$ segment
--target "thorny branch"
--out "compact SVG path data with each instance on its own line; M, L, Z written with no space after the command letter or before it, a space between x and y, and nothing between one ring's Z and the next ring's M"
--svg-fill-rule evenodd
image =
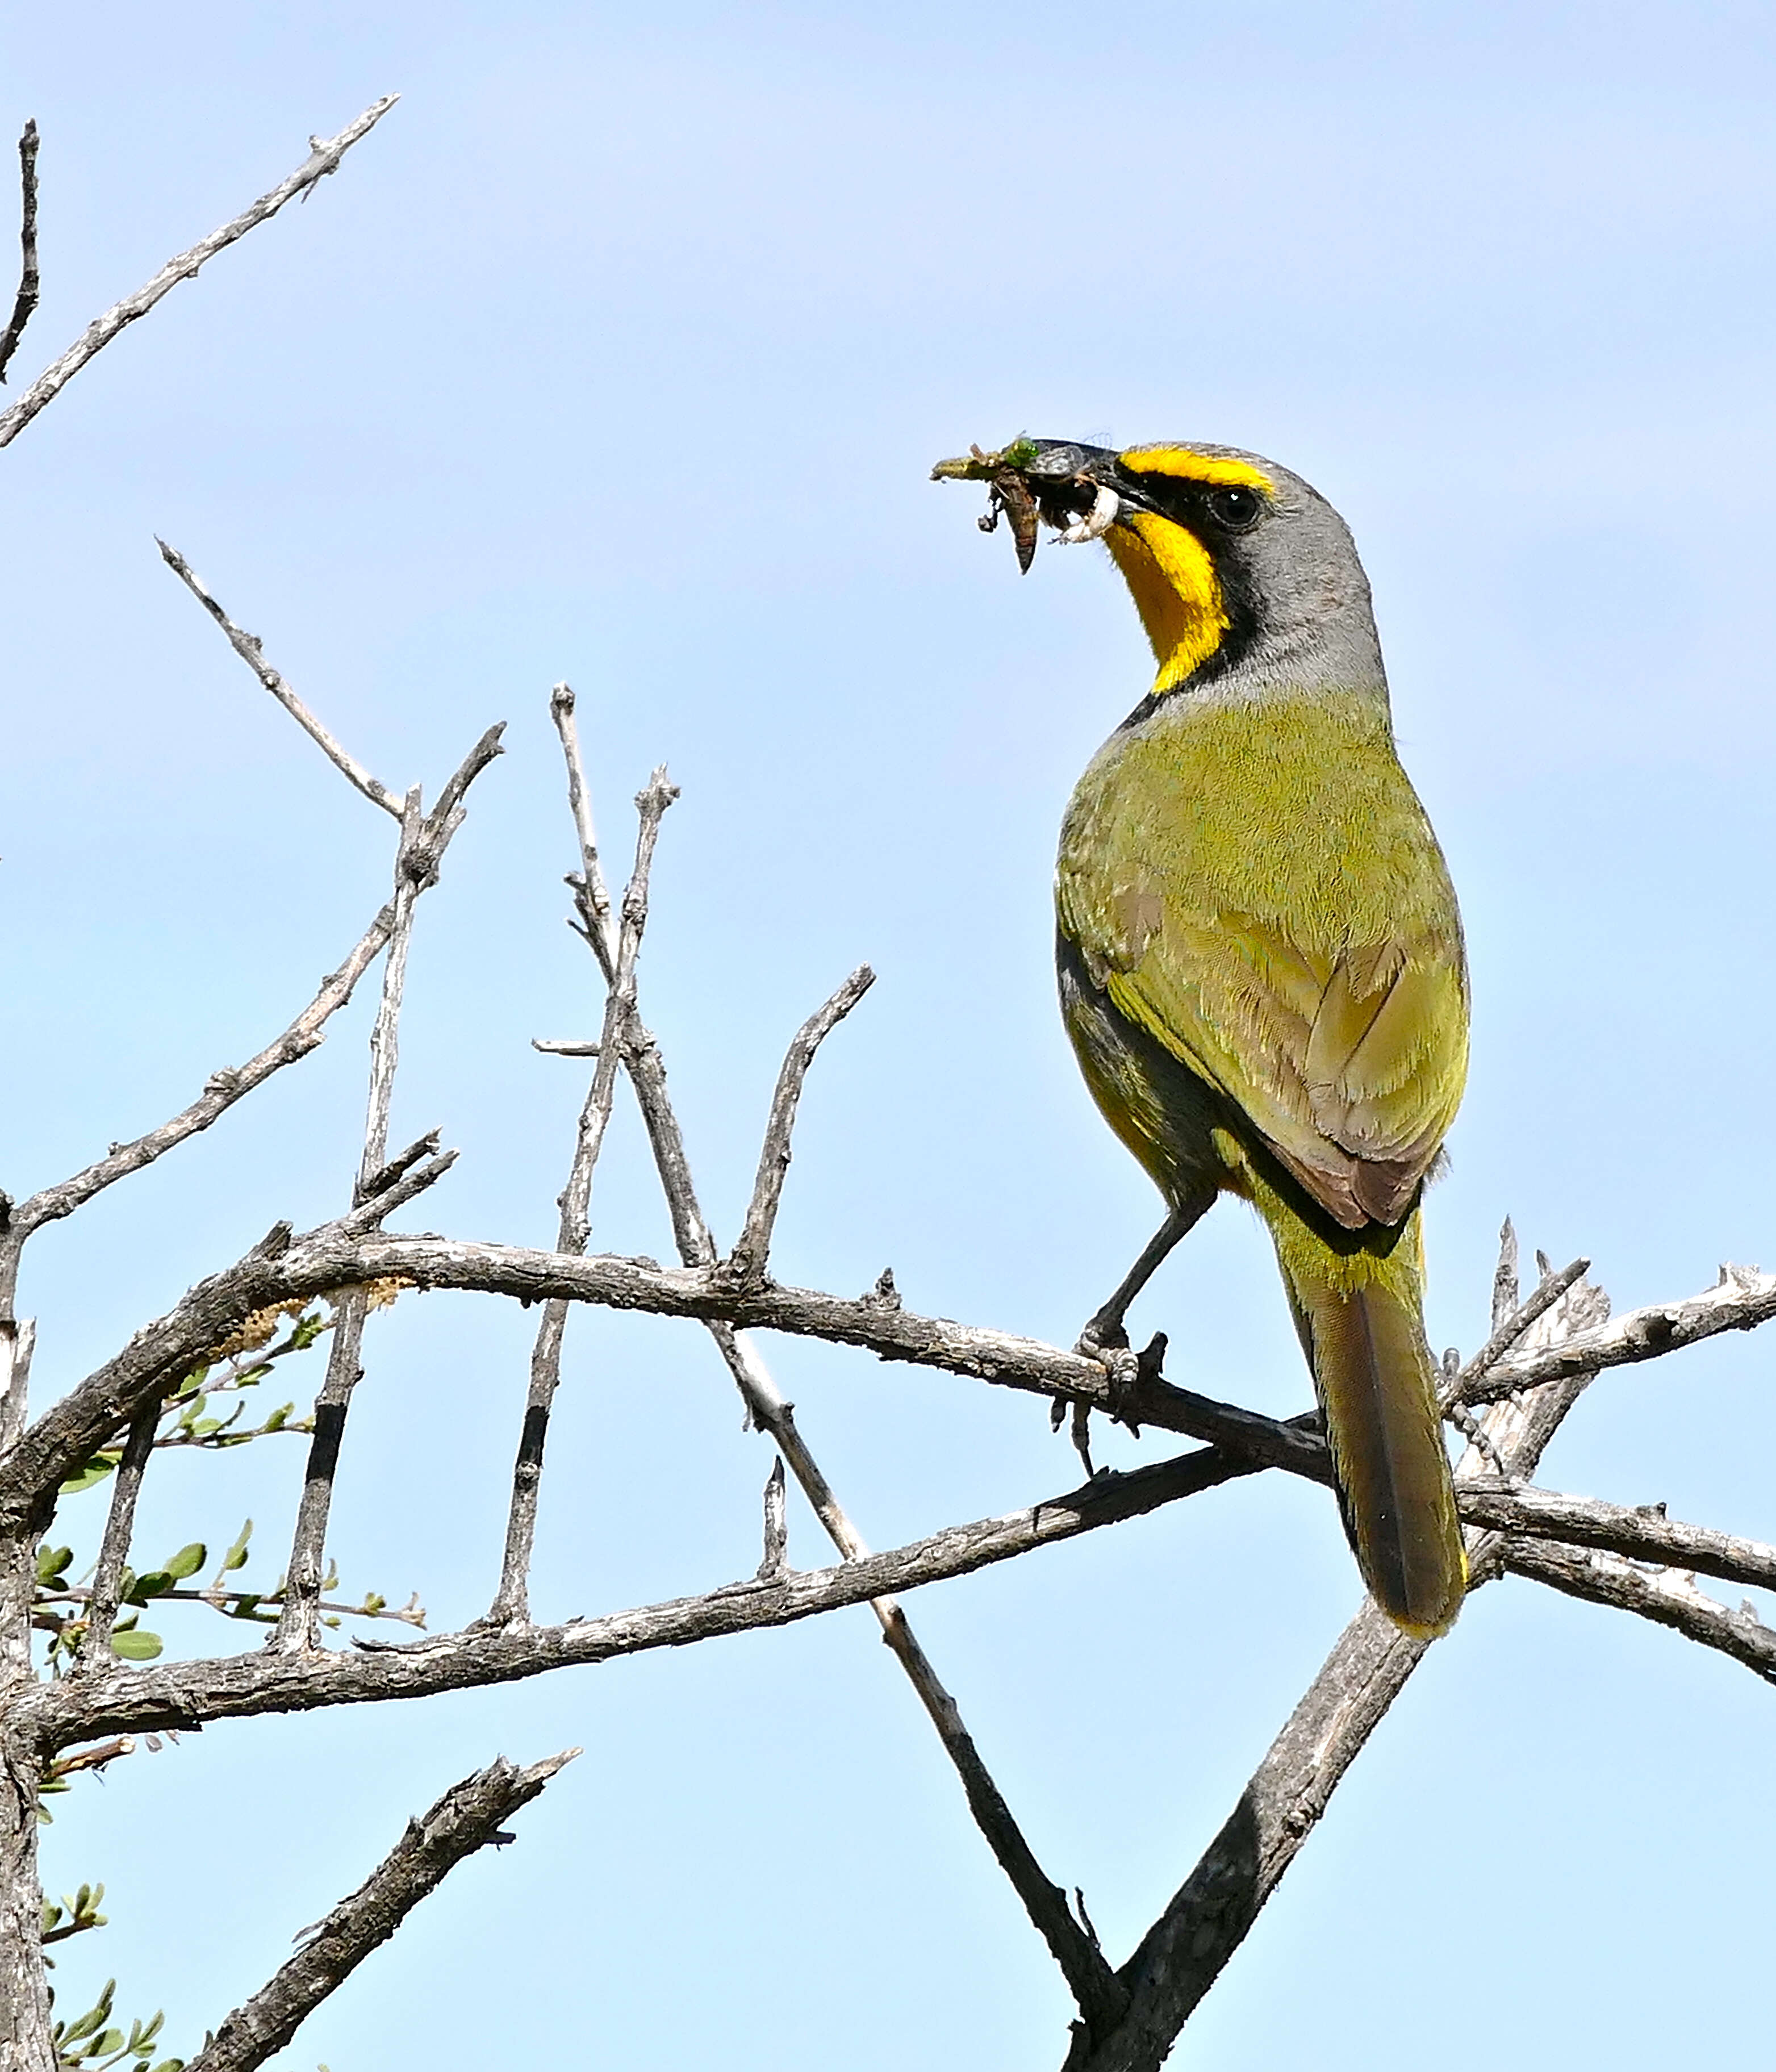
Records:
M409 1822L403 1837L359 1889L300 1938L302 1947L257 1994L224 2019L213 2038L187 2066L185 2072L250 2072L288 2043L302 2022L370 1953L391 1937L407 1914L435 1889L455 1865L480 1848L512 1840L500 1832L503 1822L540 1794L551 1778L581 1751L574 1748L520 1770L503 1758L450 1788L421 1818Z
M6 369L39 300L39 276L37 240L38 191L36 166L39 139L35 119L27 121L18 142L21 175L21 275L14 307L4 332L0 335L0 384L4 382Z
M56 396L76 373L130 324L146 314L179 282L195 278L203 265L337 168L347 151L372 129L399 97L390 94L378 101L331 140L311 139L310 155L290 175L234 218L166 263L149 282L93 321L80 339L50 365L14 405L0 415L0 447L7 445Z

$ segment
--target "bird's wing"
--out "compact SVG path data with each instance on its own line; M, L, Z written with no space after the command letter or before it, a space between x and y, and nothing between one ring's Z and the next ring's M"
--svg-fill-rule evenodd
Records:
M1192 913L1156 890L1115 888L1095 898L1088 879L1063 871L1061 921L1118 1011L1231 1097L1310 1194L1346 1227L1397 1221L1409 1206L1460 1102L1467 1061L1466 985L1458 933L1431 923L1323 955L1301 948L1273 922L1239 912Z

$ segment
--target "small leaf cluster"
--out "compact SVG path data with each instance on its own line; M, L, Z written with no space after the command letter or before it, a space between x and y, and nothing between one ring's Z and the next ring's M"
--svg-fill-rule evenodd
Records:
M84 2014L69 2021L56 2023L51 2033L57 2066L68 2072L109 2072L109 2068L127 2066L129 2072L183 2072L184 2060L170 2057L151 2064L164 2017L158 2010L146 2025L132 2020L127 2032L111 2024L116 1982L108 1980L96 2004Z
M295 1417L294 1400L275 1408L258 1425L242 1427L238 1423L246 1407L243 1400L225 1412L217 1399L257 1386L272 1370L274 1361L310 1348L331 1323L320 1311L303 1309L279 1343L249 1342L215 1366L203 1363L187 1373L168 1397L154 1449L193 1445L221 1450L281 1432L304 1433L312 1431L312 1417ZM61 1494L72 1495L101 1482L114 1471L124 1450L119 1443L99 1449L62 1482ZM242 1336L250 1342L262 1330L267 1340L273 1334L281 1312L268 1311L245 1327Z

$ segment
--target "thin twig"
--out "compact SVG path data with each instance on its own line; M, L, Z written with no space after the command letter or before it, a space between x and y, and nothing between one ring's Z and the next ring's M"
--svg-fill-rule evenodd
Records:
M361 1374L360 1355L368 1305L362 1290L353 1290L338 1305L325 1379L314 1405L313 1431L274 1644L285 1650L310 1650L319 1643L319 1605L325 1571L324 1549L332 1492L351 1397ZM393 1082L399 1056L398 1030L415 906L427 881L422 847L425 824L419 787L405 795L394 870L393 911L378 1009L370 1040L371 1065L364 1133L353 1204L359 1208L388 1193L377 1186L386 1162Z
M597 1064L580 1116L568 1182L559 1199L558 1252L582 1255L590 1238L590 1204L593 1176L612 1109L620 1051L617 1034L633 1009L635 964L646 923L651 869L661 820L677 794L660 768L636 800L639 821L635 862L623 900L617 953L610 976ZM546 1302L532 1348L524 1419L516 1452L500 1584L487 1618L497 1625L528 1618L528 1582L549 1424L559 1379L568 1304L558 1299Z
M1468 1400L1476 1402L1496 1399L1558 1379L1592 1375L1605 1369L1658 1357L1728 1330L1754 1329L1776 1317L1776 1275L1746 1266L1726 1264L1714 1286L1690 1298L1630 1311L1560 1343L1535 1351L1522 1350L1502 1362L1469 1388Z
M873 969L865 964L858 968L802 1026L790 1046L779 1072L762 1148L754 1186L741 1234L727 1262L728 1271L743 1284L763 1279L785 1178L791 1157L791 1141L796 1112L807 1073L820 1045L875 982Z
M28 120L18 143L21 169L21 277L14 307L4 333L0 335L0 384L5 381L6 371L39 299L39 278L37 232L38 188L36 171L39 138L35 120Z
M179 282L195 278L202 265L337 168L345 153L377 123L399 97L390 94L380 99L331 140L311 139L310 155L294 173L238 216L167 262L145 286L121 300L88 326L83 335L43 372L14 405L0 415L0 446L8 445L81 368L130 323L146 314Z
M483 1847L510 1840L499 1832L504 1821L539 1794L555 1774L581 1752L576 1748L520 1770L503 1758L449 1789L421 1819L411 1821L401 1840L359 1889L302 1938L302 1947L258 1992L224 2019L212 2040L187 2065L186 2072L252 2072L287 2044L300 2025L461 1861Z
M84 1633L80 1643L79 1665L88 1671L109 1660L111 1640L121 1601L122 1574L129 1552L138 1498L162 1408L158 1396L145 1400L134 1415L117 1470L110 1506L87 1604Z
M765 1486L763 1498L763 1555L756 1575L758 1581L771 1581L779 1580L787 1570L787 1548L786 1478L783 1457L779 1455L775 1460Z
M1444 1402L1445 1414L1453 1405L1464 1405L1474 1399L1475 1388L1523 1339L1534 1324L1589 1271L1590 1261L1581 1256L1556 1273L1544 1275L1528 1298L1498 1322L1487 1341L1445 1388Z
M395 913L392 900L381 909L339 968L323 978L314 997L290 1025L265 1049L239 1067L223 1067L210 1075L199 1096L178 1114L133 1141L114 1145L107 1155L70 1178L38 1191L18 1206L0 1245L0 1294L9 1293L22 1245L38 1227L72 1214L104 1189L142 1169L212 1124L232 1106L281 1069L306 1057L323 1042L325 1024L350 1001L359 978L387 943Z
M565 682L555 685L550 700L551 715L561 742L568 777L569 803L581 854L581 873L575 886L581 897L582 919L608 985L614 978L618 954L617 929L600 865L589 789L585 779L577 726L575 693Z
M280 672L265 658L261 638L238 627L177 549L157 536L156 543L165 561L217 623L232 647L257 677L262 685L320 747L323 753L364 796L400 821L405 812L402 796L374 776L343 746L310 710Z

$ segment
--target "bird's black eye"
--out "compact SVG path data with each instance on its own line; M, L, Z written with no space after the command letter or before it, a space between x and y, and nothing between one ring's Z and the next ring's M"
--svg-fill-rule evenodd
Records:
M1254 490L1241 486L1221 486L1210 489L1206 501L1210 515L1220 525L1231 531L1246 530L1256 522L1261 510L1260 500Z

